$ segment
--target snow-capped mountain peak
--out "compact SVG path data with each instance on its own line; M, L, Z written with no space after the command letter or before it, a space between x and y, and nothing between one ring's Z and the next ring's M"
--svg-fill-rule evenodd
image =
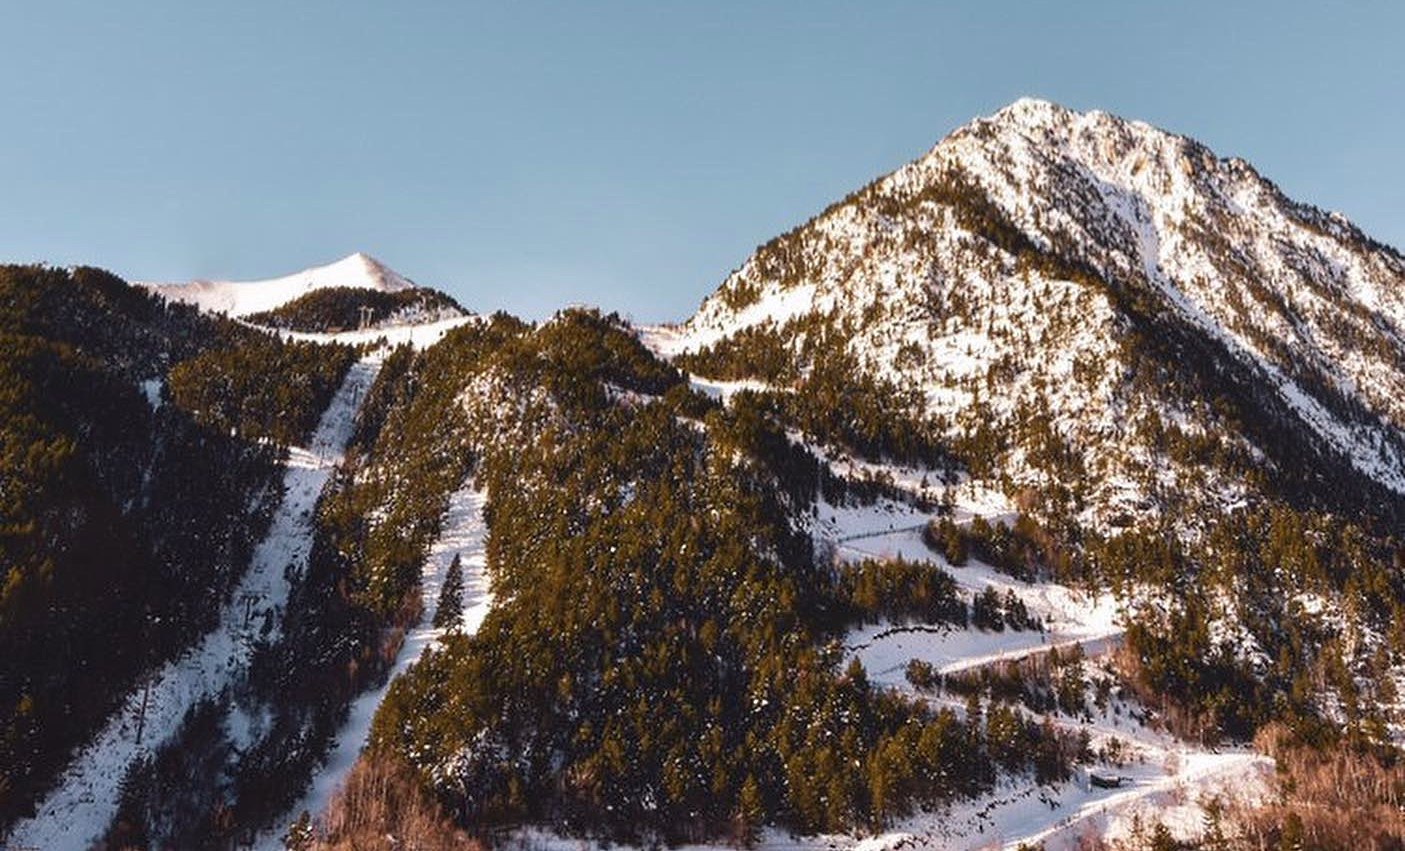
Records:
M240 317L273 309L318 289L341 287L393 292L415 288L415 284L368 254L356 252L332 263L307 269L283 277L253 281L221 281L199 280L186 283L142 283L144 287L170 300L190 303L204 310Z
M1294 423L1309 444L1398 494L1405 494L1405 265L1399 253L1368 238L1344 218L1293 201L1241 159L1221 159L1195 140L1103 112L1080 112L1030 97L955 130L925 154L758 249L659 349L672 353L726 345L744 329L773 336L797 353L817 324L842 330L847 349L873 374L918 390L951 441L972 439L971 410L979 403L985 423L1012 429L1031 411L1042 412L1087 468L1107 470L1091 503L1149 505L1145 488L1106 484L1156 478L1165 461L1156 446L1141 446L1133 421L1152 416L1188 424L1211 400L1195 396L1227 374L1238 377L1212 391L1246 400L1263 423ZM1150 376L1180 369L1193 351L1202 387L1160 384ZM1202 418L1191 430L1214 435L1229 425ZM1244 452L1269 449L1262 434L1243 437ZM1025 453L1015 448L1007 462L1021 469ZM1227 478L1224 498L1238 486Z
M305 272L304 275L324 272L329 276L335 276L344 273L349 277L359 274L362 278L366 287L391 292L416 287L414 283L393 270L375 258L363 252L357 252L332 264ZM344 287L349 284L337 284Z

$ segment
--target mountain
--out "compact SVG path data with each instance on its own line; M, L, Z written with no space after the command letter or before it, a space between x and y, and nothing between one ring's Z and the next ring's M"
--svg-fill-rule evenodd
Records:
M699 373L730 378L794 378L839 349L863 372L918 395L915 414L930 419L946 444L972 446L1016 485L1049 486L1055 477L1076 474L1081 519L1100 526L1158 515L1166 506L1166 489L1203 492L1210 511L1238 506L1253 490L1228 471L1204 481L1167 451L1176 442L1207 443L1301 490L1359 480L1378 510L1405 491L1405 260L1340 217L1290 200L1240 159L1219 159L1195 141L1100 112L1078 113L1044 101L1024 100L957 130L916 161L858 191L800 227L760 247L681 327L650 335L664 354L685 353ZM819 351L819 335L834 342L833 351Z
M1 267L0 546L0 644L22 650L0 661L0 823L4 842L33 847L474 847L475 843L836 849L1399 847L1405 719L1405 259L1339 217L1290 200L1246 164L1144 124L1027 99L955 131L924 155L758 248L682 325L648 329L581 307L532 324L501 313L478 316L360 256L276 281L143 291L96 270Z
M329 288L350 288L392 293L413 289L417 286L369 255L358 252L324 266L313 267L291 275L273 279L241 282L221 281L195 281L187 283L145 283L139 285L170 300L192 304L203 310L239 317L272 310L317 290Z

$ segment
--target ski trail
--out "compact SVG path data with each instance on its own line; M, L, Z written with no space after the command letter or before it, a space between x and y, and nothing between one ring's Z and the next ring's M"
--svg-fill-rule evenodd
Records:
M315 816L322 814L357 760L367 739L374 714L394 679L410 667L445 631L432 626L447 570L456 554L460 557L464 581L462 631L469 635L477 630L488 610L491 600L486 572L486 525L483 514L486 496L471 480L451 495L438 538L431 547L422 570L421 586L422 612L419 622L409 631L384 684L362 693L351 704L348 715L324 763L313 777L303 798L279 821L260 835L252 847L269 851L284 848L282 837L288 825L304 810Z
M289 449L283 481L284 495L265 536L253 553L251 564L220 613L219 625L191 648L153 673L147 683L134 689L96 737L74 759L53 789L37 808L35 817L17 822L8 838L8 846L52 849L88 847L101 837L118 811L120 784L135 760L166 742L180 727L188 709L198 701L212 697L246 673L258 640L276 640L292 579L306 568L313 532L313 514L318 497L337 466L353 430L356 414L381 365L374 355L355 362L321 418L308 447Z

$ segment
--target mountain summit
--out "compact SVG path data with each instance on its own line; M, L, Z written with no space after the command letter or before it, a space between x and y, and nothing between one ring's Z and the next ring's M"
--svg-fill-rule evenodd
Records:
M316 290L334 287L364 289L392 293L415 288L415 284L368 254L357 252L332 263L307 269L287 276L265 280L241 282L200 280L187 283L158 283L142 284L148 289L171 300L189 303L206 310L241 317L274 309Z

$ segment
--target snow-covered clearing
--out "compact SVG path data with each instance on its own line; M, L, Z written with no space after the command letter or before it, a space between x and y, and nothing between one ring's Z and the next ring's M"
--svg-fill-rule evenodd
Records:
M877 836L792 838L772 832L761 845L766 848L849 849L1014 847L1024 842L1043 843L1048 849L1073 848L1083 836L1125 837L1135 822L1148 827L1163 820L1178 837L1194 837L1203 825L1202 795L1229 793L1241 799L1264 794L1271 760L1246 750L1208 752L1144 725L1136 707L1116 700L1090 717L1048 716L1061 729L1087 732L1095 751L1117 739L1132 764L1112 769L1127 780L1119 789L1092 787L1085 768L1069 783L1042 788L1029 778L1005 778L993 793L908 820ZM1108 594L1094 596L1051 582L1023 582L973 560L961 568L952 566L922 542L922 526L930 517L911 505L881 499L872 505L839 507L822 504L812 530L842 561L900 558L938 563L951 574L967 600L991 586L999 593L1013 592L1044 625L1044 630L994 632L943 625L869 625L852 630L845 641L850 653L863 663L872 682L963 712L962 700L918 693L906 682L905 669L910 659L922 659L945 675L1079 645L1091 661L1118 647L1123 632L1118 601ZM960 524L980 515L998 522L1009 518L1001 501L983 493L973 501L960 500L953 513ZM910 485L911 474L897 478Z
M1200 752L1168 748L1143 753L1146 762L1116 770L1124 779L1123 787L1107 789L1090 785L1087 772L1081 770L1073 780L1056 787L1038 787L1031 781L1008 780L988 795L908 819L881 834L858 841L852 839L847 847L868 851L905 848L976 849L1015 848L1025 844L1051 851L1073 851L1084 837L1124 838L1138 821L1146 829L1163 821L1176 837L1190 839L1203 829L1202 798L1217 796L1242 800L1264 794L1271 760L1248 751Z
M392 681L406 670L443 635L444 630L432 627L448 567L457 555L460 559L464 581L461 629L466 635L475 632L486 615L491 602L486 566L486 524L483 513L487 495L471 479L451 496L438 538L432 546L424 564L421 577L422 612L418 624L408 631L385 683L360 695L351 704L348 715L324 763L315 774L302 800L289 811L284 819L270 827L256 840L254 847L273 851L284 848L282 837L289 823L305 810L314 815L323 813L355 763L367 739L372 720Z
M729 403L732 396L741 391L747 390L758 392L772 391L779 388L762 381L751 379L747 379L731 381L707 378L689 374L688 379L691 388L725 404Z
M1261 800L1268 792L1268 779L1274 767L1271 758L1242 749L1216 752L1167 750L1166 765L1130 769L1131 787L1118 790L1067 786L1048 809L1059 817L1050 824L1048 813L1030 813L1031 818L1020 818L1013 807L1006 818L995 817L1007 845L1030 844L1052 851L1076 850L1082 837L1099 836L1110 840L1125 839L1137 825L1146 831L1159 822L1166 825L1177 839L1190 840L1200 836L1205 824L1204 802L1213 797L1243 801Z
M86 848L101 837L117 811L120 783L133 763L168 740L179 728L187 710L201 699L213 697L246 673L257 641L276 639L292 580L306 568L313 532L313 510L352 433L356 414L380 367L379 361L368 357L354 364L319 422L308 447L290 449L284 476L284 495L263 541L256 548L249 568L220 612L219 625L188 651L151 674L148 680L130 693L106 726L74 759L51 793L39 804L35 817L17 823L7 840L11 846L51 849Z
M916 657L947 673L1079 645L1088 656L1097 655L1115 647L1122 632L1116 600L1106 594L1094 597L1052 582L1027 583L1001 573L974 560L959 568L948 564L922 541L922 529L932 516L908 504L881 499L872 505L837 507L822 503L814 528L817 539L833 546L837 557L844 561L897 558L938 563L952 575L967 601L990 586L1002 595L1011 590L1044 625L1044 630L990 632L939 625L901 627L888 624L869 625L852 631L846 642L876 683L902 685L907 662ZM959 524L1002 506L984 496L979 504L958 506L954 513ZM999 511L991 520L1005 519L1008 515Z
M268 330L283 334L284 338L324 343L340 343L348 345L357 345L382 343L390 348L406 343L417 349L424 349L439 341L452 329L479 320L478 316L461 316L420 324L409 324L331 333L323 333Z

